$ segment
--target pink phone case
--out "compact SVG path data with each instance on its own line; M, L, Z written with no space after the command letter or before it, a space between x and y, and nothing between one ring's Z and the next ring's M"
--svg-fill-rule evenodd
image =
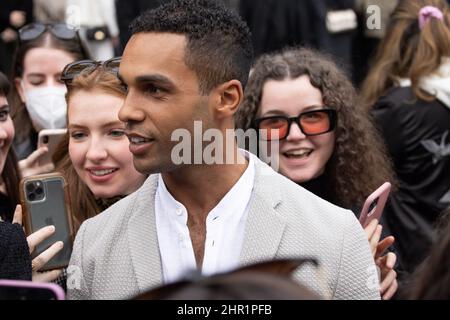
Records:
M373 219L380 220L382 214L389 195L391 189L391 185L389 182L385 182L385 183L372 193L366 200L360 214L359 220L364 229ZM371 206L374 201L377 201L375 208L369 211Z
M39 292L45 291L56 300L65 300L65 294L63 289L59 286L55 284L51 283L34 282L30 281L20 280L0 280L0 293L4 289L11 290L15 290L20 293L22 299L32 300L36 298L39 294Z

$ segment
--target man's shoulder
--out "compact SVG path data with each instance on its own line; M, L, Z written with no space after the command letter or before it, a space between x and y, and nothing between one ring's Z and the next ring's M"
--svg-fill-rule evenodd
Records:
M120 200L109 207L94 217L88 219L83 223L91 226L108 224L112 223L116 223L123 219L126 215L126 213L131 205L136 201L137 191Z
M147 193L148 186L152 181L146 181L139 189L115 203L108 208L97 215L83 222L82 226L85 233L94 233L97 238L101 234L112 232L118 228L121 228L127 225L127 222L130 218L138 205L142 200L141 198L143 193Z
M264 175L259 174L254 197L252 214L261 216L261 210L266 210L272 213L270 217L279 221L278 225L283 225L283 233L276 253L276 257L308 256L315 257L326 271L325 278L333 298L340 299L360 298L365 299L378 297L377 291L366 288L367 273L369 269L373 267L373 261L366 236L361 226L353 213L349 210L337 206L319 197L286 178L277 174L268 175L266 171ZM310 271L307 267L308 272L301 272L296 277L301 281L317 289L320 294L324 289L317 286L317 279L311 277ZM263 234L269 234L273 230L272 223L266 223L257 218L258 224L258 233L264 228L270 229ZM348 289L349 286L355 289Z
M294 239L296 244L299 241L312 247L316 247L315 243L321 243L335 247L337 251L341 249L343 239L347 237L349 228L353 225L358 224L357 219L351 211L335 205L321 198L281 175L275 172L271 172L264 168L265 164L259 164L264 170L257 170L257 177L255 181L254 203L256 210L273 210L268 207L273 207L278 217L284 221L286 225L285 240ZM265 202L264 206L259 205L258 202Z
M263 169L258 171L259 175L256 183L264 186L263 188L257 187L256 189L260 197L278 197L280 200L280 204L277 209L282 212L286 219L290 220L299 221L298 219L308 217L313 221L322 221L327 224L337 220L341 221L348 215L354 215L351 211L335 205L321 198L282 175L277 173L270 168L266 168L264 164L257 164Z

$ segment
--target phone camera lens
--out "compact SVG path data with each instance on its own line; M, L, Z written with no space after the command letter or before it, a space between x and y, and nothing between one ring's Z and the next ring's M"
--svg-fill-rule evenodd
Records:
M36 199L36 195L34 193L30 193L28 196L28 197L30 201L34 201Z
M43 136L43 143L47 144L49 141L49 137L47 136Z
M35 190L35 187L33 183L28 183L26 186L26 190L31 193L32 192Z
M37 187L35 191L37 195L41 195L43 193L43 189L41 187Z

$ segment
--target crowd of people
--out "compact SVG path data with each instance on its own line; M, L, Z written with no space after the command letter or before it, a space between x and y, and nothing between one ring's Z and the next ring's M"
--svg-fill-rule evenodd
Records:
M9 27L2 30L3 52L15 49L10 71L0 74L0 279L54 282L62 286L71 299L450 299L450 8L445 0L400 0L389 11L389 21L376 45L373 60L366 56L367 76L349 71L348 34L353 28L337 31L327 24L329 34L317 40L328 48L305 40L289 42L280 37L263 48L262 35L280 36L278 31L251 19L249 1L178 0L166 1L102 1L77 1L67 1L68 9L83 12L80 28L73 28L61 12L44 1L36 1L34 8L53 8L52 22L30 22L31 1L4 2L14 8L6 17ZM57 171L67 182L67 204L74 241L70 262L61 269L41 272L66 244L60 241L34 254L43 242L55 236L55 226L49 225L25 234L22 225L27 211L21 196L21 179ZM393 188L381 217L363 225L358 219L366 198L385 182L390 182ZM42 129L68 129L55 151L37 143ZM306 18L295 22L314 28L307 11L321 12L328 1L307 2L295 12ZM331 9L346 11L356 3L339 0ZM275 4L266 0L266 14L286 11L272 10ZM233 132L245 132L247 139L242 143ZM52 163L40 161L52 152ZM128 19L115 17L127 13ZM311 34L303 28L303 36Z

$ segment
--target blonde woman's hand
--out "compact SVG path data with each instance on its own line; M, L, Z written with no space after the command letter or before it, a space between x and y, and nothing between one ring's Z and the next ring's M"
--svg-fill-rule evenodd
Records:
M63 247L63 241L58 241L51 246L36 257L32 261L32 280L39 282L49 282L54 280L58 278L61 274L63 270L54 270L47 272L38 272L41 268L59 252ZM46 226L33 233L27 237L27 241L29 248L30 255L40 243L54 234L55 230L55 226ZM17 205L14 215L13 219L13 223L17 223L22 225L22 209L20 205Z
M39 159L43 156L48 152L48 147L40 147L32 153L25 159L19 161L18 165L23 177L34 175L42 174L52 172L55 168L53 163L46 164L41 166L39 163Z

